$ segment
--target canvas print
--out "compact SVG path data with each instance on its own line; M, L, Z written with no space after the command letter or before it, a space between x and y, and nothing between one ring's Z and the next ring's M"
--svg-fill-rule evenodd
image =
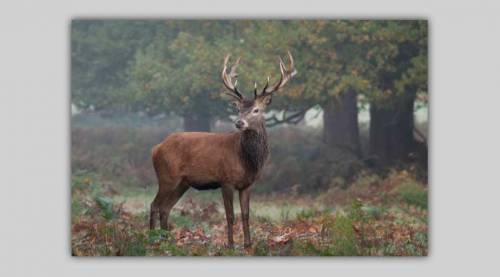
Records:
M71 255L76 256L426 256L428 251L428 25L426 20L204 20L73 19L70 30L71 50Z

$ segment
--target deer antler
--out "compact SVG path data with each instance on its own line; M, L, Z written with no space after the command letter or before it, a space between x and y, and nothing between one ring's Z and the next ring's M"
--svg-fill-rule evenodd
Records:
M269 95L277 91L282 88L285 84L297 74L297 70L295 69L294 62L293 58L290 52L288 50L288 54L290 62L289 69L286 68L283 61L281 57L279 57L279 62L281 77L280 75L280 80L274 85L270 87L269 86L270 77L267 78L267 82L260 96L264 96Z
M238 58L230 70L229 75L227 73L227 64L230 56L231 55L227 54L224 60L223 69L221 75L221 77L225 86L231 93L224 93L235 98L239 101L243 100L243 96L242 95L238 90L236 84L237 86L237 80L236 80L233 85L232 78L236 79L238 77L237 76L236 69L239 63L240 59L241 58Z

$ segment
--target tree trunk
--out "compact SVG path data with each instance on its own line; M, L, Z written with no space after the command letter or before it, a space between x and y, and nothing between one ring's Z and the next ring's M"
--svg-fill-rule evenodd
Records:
M210 121L211 121L209 116L201 116L185 115L184 118L184 131L195 131L206 132L210 132Z
M340 95L337 99L333 99L323 107L323 136L325 143L333 148L349 152L357 157L361 157L359 134L358 118L357 93L352 90L348 90Z
M374 162L377 167L389 166L399 162L408 160L410 154L415 148L415 142L413 133L414 127L414 105L415 96L401 97L395 105L386 105L382 106L373 102L370 106L370 136L369 149L370 155L374 157Z

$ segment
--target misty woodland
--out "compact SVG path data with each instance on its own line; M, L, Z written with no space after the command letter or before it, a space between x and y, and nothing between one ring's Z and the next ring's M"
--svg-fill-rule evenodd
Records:
M428 24L420 20L72 20L71 29L71 250L72 256L426 256L428 252Z

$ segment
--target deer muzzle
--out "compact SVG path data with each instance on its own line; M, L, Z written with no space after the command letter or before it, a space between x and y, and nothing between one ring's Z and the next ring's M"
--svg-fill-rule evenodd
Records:
M239 119L235 122L236 129L237 127L240 130L244 130L248 127L248 123L245 120Z

